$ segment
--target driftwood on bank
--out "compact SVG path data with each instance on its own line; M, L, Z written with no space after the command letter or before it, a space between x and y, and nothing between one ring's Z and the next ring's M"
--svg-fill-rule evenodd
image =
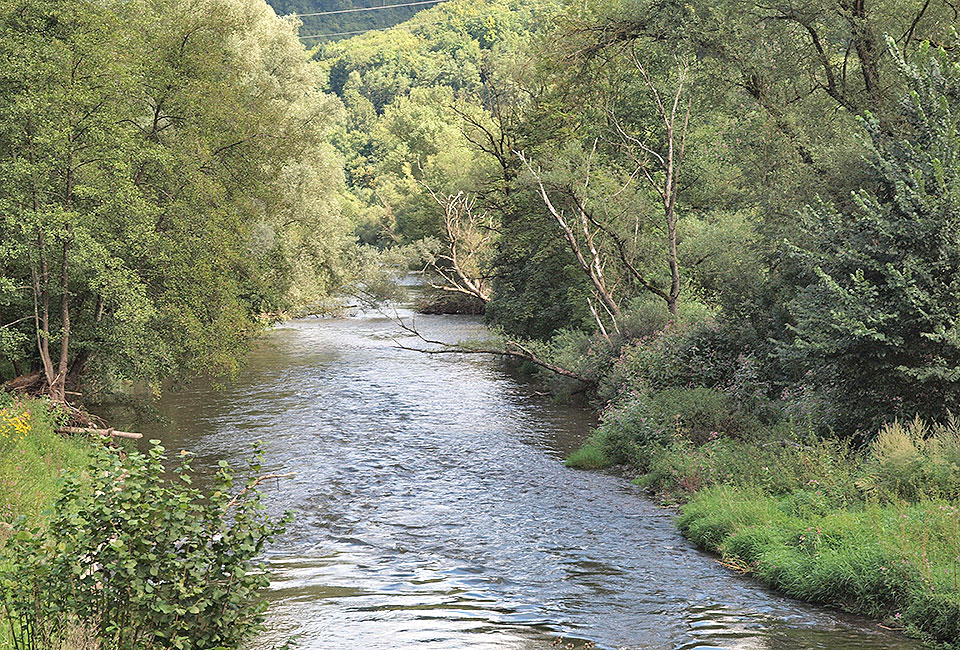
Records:
M140 439L144 436L139 433L126 432L122 431L118 431L112 428L73 427L67 426L57 428L56 431L62 434L95 434L106 435L112 437L132 439Z
M17 392L29 394L34 394L40 392L44 387L44 379L41 372L34 372L21 375L3 384L4 388L12 392Z

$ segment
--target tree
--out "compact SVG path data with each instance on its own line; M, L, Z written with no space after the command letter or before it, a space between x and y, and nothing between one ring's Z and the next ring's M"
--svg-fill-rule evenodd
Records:
M426 186L427 191L444 213L444 238L435 259L430 260L429 267L443 282L430 285L436 289L468 296L486 305L491 299L489 278L485 275L489 272L489 260L496 238L496 229L491 215L477 207L477 199L462 192L455 195L439 195Z
M202 372L225 375L235 371L250 335L267 322L264 316L289 306L294 280L304 292L324 292L343 282L349 226L339 215L338 191L343 184L337 158L325 142L338 106L322 92L323 73L298 41L293 23L278 20L261 0L215 0L219 10L198 12L188 0L141 0L114 4L6 0L0 4L0 51L11 64L0 69L0 204L4 218L0 222L0 351L20 372L39 371L38 383L57 401L64 401L86 375L93 389L109 389L132 379L156 383L165 377Z
M518 154L533 177L543 202L562 230L564 237L593 286L597 296L618 330L623 311L612 294L617 280L611 281L604 275L611 257L617 259L625 274L642 289L664 300L671 314L676 317L681 286L678 252L678 223L677 200L680 190L680 171L686 150L692 98L687 87L689 79L689 67L682 63L678 63L676 88L665 101L646 68L635 53L631 53L631 63L640 76L649 94L659 133L654 139L632 134L614 115L609 118L619 139L619 149L625 153L633 167L623 187L603 201L618 202L637 176L641 176L660 200L665 232L665 249L662 253L668 268L669 278L667 287L660 286L637 267L635 250L631 248L628 235L618 231L619 225L598 215L588 204L588 194L596 141L586 166L584 179L580 188L567 187L564 193L576 222L571 222L562 208L556 206L545 186L543 178L522 153ZM649 215L637 215L633 231L638 232L641 228L640 221L652 221ZM605 254L601 252L603 238L608 240L615 252ZM591 304L591 310L600 329L605 329L597 311Z
M939 418L960 400L960 65L955 56L926 45L908 62L897 54L893 40L888 42L909 91L899 103L898 114L906 134L903 138L890 136L880 122L870 114L862 122L872 148L876 187L861 190L854 195L855 209L842 212L823 202L806 210L804 229L810 243L796 250L815 280L793 301L796 337L789 351L810 369L807 381L837 392L832 396L851 418L842 424L855 429L877 425L881 420L903 414Z

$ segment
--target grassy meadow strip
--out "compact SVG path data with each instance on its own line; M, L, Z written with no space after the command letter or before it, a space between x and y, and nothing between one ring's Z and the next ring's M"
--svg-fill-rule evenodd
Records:
M641 474L635 481L669 503L681 504L680 530L699 547L722 556L725 563L793 597L872 617L891 627L947 648L960 648L960 425L955 421L930 427L920 420L887 425L865 449L851 442L800 434L801 429L788 422L744 431L729 435L716 428L723 404L719 397L712 402L699 390L659 393L612 408L594 436L567 460L572 467L594 468L625 461Z
M51 507L57 494L62 470L83 468L90 461L91 443L82 439L65 437L55 432L60 417L48 400L19 398L0 392L0 523L11 525L21 517L37 523L43 512Z
M728 562L791 597L871 616L889 627L905 631L914 636L955 648L960 637L960 594L957 589L960 530L957 507L949 503L925 500L917 503L834 505L806 491L777 497L753 488L715 486L696 493L684 507L679 523L682 533L701 547L720 555Z

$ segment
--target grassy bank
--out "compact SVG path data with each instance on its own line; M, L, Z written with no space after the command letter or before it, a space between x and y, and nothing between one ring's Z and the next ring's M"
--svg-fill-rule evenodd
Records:
M703 548L719 554L729 562L792 597L874 617L886 625L949 647L957 647L960 639L960 594L957 589L958 518L956 505L933 501L892 504L871 503L836 505L808 491L778 497L754 489L720 486L700 491L684 508L679 523L682 533Z
M0 522L11 524L22 516L34 521L52 505L57 493L62 469L83 467L90 461L90 442L79 439L66 438L55 432L58 416L46 400L20 399L0 393Z
M61 471L68 469L80 469L90 462L92 446L87 440L67 438L55 432L60 417L47 400L19 398L0 391L0 551L13 531L13 523L22 521L28 528L40 524L53 506L61 488ZM16 642L11 636L9 623L4 619L0 624L0 648L16 648ZM79 640L80 636L74 633L72 640L63 647L69 649L88 647ZM7 558L0 558L0 574L8 569Z
M945 647L960 647L960 423L930 426L918 421L889 424L866 446L813 435L807 428L785 420L769 426L754 417L737 412L722 394L699 388L633 396L608 410L596 434L567 463L589 469L618 462L634 466L639 474L637 481L665 501L681 505L680 530L702 548L720 555L728 564L793 597L877 618L886 625Z

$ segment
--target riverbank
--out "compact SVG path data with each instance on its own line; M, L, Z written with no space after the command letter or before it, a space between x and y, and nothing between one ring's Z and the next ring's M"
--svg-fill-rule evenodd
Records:
M631 396L608 409L601 425L587 444L568 459L569 466L591 468L626 461L638 475L636 482L667 503L680 505L679 530L702 549L719 555L723 563L794 598L872 617L883 625L944 648L960 648L960 502L960 424L931 427L919 422L887 425L866 450L847 443L815 436L788 422L746 429L742 413L725 423L717 420L725 400L704 390L684 390Z
M23 398L0 392L0 521L6 529L22 516L32 523L39 523L42 513L52 506L58 491L61 472L65 469L79 470L90 462L92 446L88 440L61 436L55 430L59 423L58 416L47 400ZM0 530L0 545L3 536Z
M65 470L77 471L89 464L92 456L92 444L85 439L64 437L55 431L61 419L47 400L26 398L0 391L0 552L13 551L13 555L0 555L0 575L11 569L10 563L19 551L18 547L5 548L16 524L26 528L43 527L61 488L61 473ZM0 617L0 647L17 647L6 617ZM76 634L70 634L63 647L67 650L84 648ZM6 606L8 595L0 588L0 596Z
M133 448L119 449L101 439L61 436L66 420L64 410L43 399L28 399L0 392L0 622L0 648L133 648L141 650L176 647L188 650L207 648L239 649L263 629L265 605L260 592L269 585L270 573L262 554L265 546L283 533L290 518L263 513L258 485L269 477L253 475L262 459L255 450L242 474L221 460L207 490L193 488L192 454L182 451L173 460L155 439L146 453Z

